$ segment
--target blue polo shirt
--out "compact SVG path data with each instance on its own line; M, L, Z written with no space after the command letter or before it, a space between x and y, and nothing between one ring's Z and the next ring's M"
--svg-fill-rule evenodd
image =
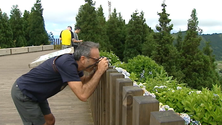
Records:
M57 71L54 70L52 65L53 61L56 57L51 58L43 62L43 63L36 67L32 69L27 73L23 75L16 80L17 85L24 94L29 97L34 101L36 101L40 102L44 101L48 98L56 94L66 87L67 86L67 82L72 81L81 81L79 78L83 76L83 72L79 72L77 71L78 67L78 65L71 54L65 54L56 59L55 63L56 65Z

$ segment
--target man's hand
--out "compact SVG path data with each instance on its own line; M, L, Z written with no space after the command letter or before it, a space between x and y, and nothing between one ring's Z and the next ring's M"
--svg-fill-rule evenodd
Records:
M68 84L72 90L81 101L87 101L87 100L94 91L99 82L101 77L103 74L108 68L108 61L106 57L102 58L101 58L99 63L98 64L96 72L91 76L87 77L85 76L81 77L81 82L76 81L72 81L68 82Z
M99 64L98 62L98 67L97 71L102 74L108 69L109 62L107 58L106 57L102 57L104 58L101 58Z

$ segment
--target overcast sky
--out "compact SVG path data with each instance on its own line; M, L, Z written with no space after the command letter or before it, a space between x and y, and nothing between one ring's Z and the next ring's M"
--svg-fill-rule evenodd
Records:
M194 8L196 9L200 28L203 29L203 34L222 33L222 15L221 17L222 9L222 0L165 0L165 4L167 5L166 10L167 13L171 15L169 17L171 20L171 24L174 24L173 32L178 32L179 30L183 31L187 30L187 21L190 17L191 13ZM85 0L41 0L42 6L44 8L43 15L45 21L45 25L47 32L52 32L57 37L61 30L65 29L69 25L74 26L76 22L75 18L78 13L80 6L85 4ZM146 20L147 25L151 27L155 31L155 26L159 23L158 21L159 17L156 12L162 12L161 4L163 3L163 0L94 0L96 3L95 7L98 8L101 4L103 8L104 15L107 20L108 14L108 1L112 2L111 3L111 10L113 13L113 9L116 8L118 14L120 12L123 18L127 24L131 16L135 10L142 11L144 12L144 16ZM3 12L7 13L8 16L10 16L10 12L13 5L17 5L22 13L26 10L31 11L31 8L35 5L36 0L0 0L0 7Z

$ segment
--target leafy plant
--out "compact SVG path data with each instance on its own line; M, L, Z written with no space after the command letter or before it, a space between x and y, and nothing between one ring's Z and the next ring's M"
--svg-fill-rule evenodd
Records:
M189 95L191 96L187 96L187 98L182 101L182 103L184 106L187 113L191 115L191 118L193 118L199 121L204 125L209 125L207 124L216 125L222 124L221 118L222 114L222 104L221 95L222 97L221 91L217 91L220 90L220 86L214 85L213 87L213 91L208 90L207 88L203 88L201 92L201 93L194 92ZM216 92L218 93L213 93Z
M156 93L157 97L158 100L163 103L166 104L175 109L176 112L180 112L180 113L185 111L184 107L182 103L182 101L186 99L189 94L189 93L191 90L191 89L184 87L177 87L179 88L175 90L173 89L169 89L168 87L168 90L164 92L160 93L158 93L160 92Z
M104 51L100 51L100 56L103 56L108 58L111 64L112 65L117 62L121 62L120 61L119 57L115 55L111 50L110 52Z
M140 82L144 82L148 79L156 77L160 74L162 75L166 73L163 68L163 67L158 65L158 64L155 63L155 61L148 57L141 55L139 55L133 58L128 60L128 63L127 63L123 65L125 66L120 68L125 68L125 70L127 70L131 75L133 72L138 79L135 81Z

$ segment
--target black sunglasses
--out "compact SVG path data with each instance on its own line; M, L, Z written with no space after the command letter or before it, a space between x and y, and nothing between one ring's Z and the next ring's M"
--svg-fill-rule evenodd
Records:
M104 57L99 57L98 59L90 57L86 57L89 58L90 58L96 61L94 64L88 66L84 69L81 71L83 71L89 68L96 66L101 60L100 59Z
M91 57L86 57L92 59L97 62L101 57L97 58L98 59Z

